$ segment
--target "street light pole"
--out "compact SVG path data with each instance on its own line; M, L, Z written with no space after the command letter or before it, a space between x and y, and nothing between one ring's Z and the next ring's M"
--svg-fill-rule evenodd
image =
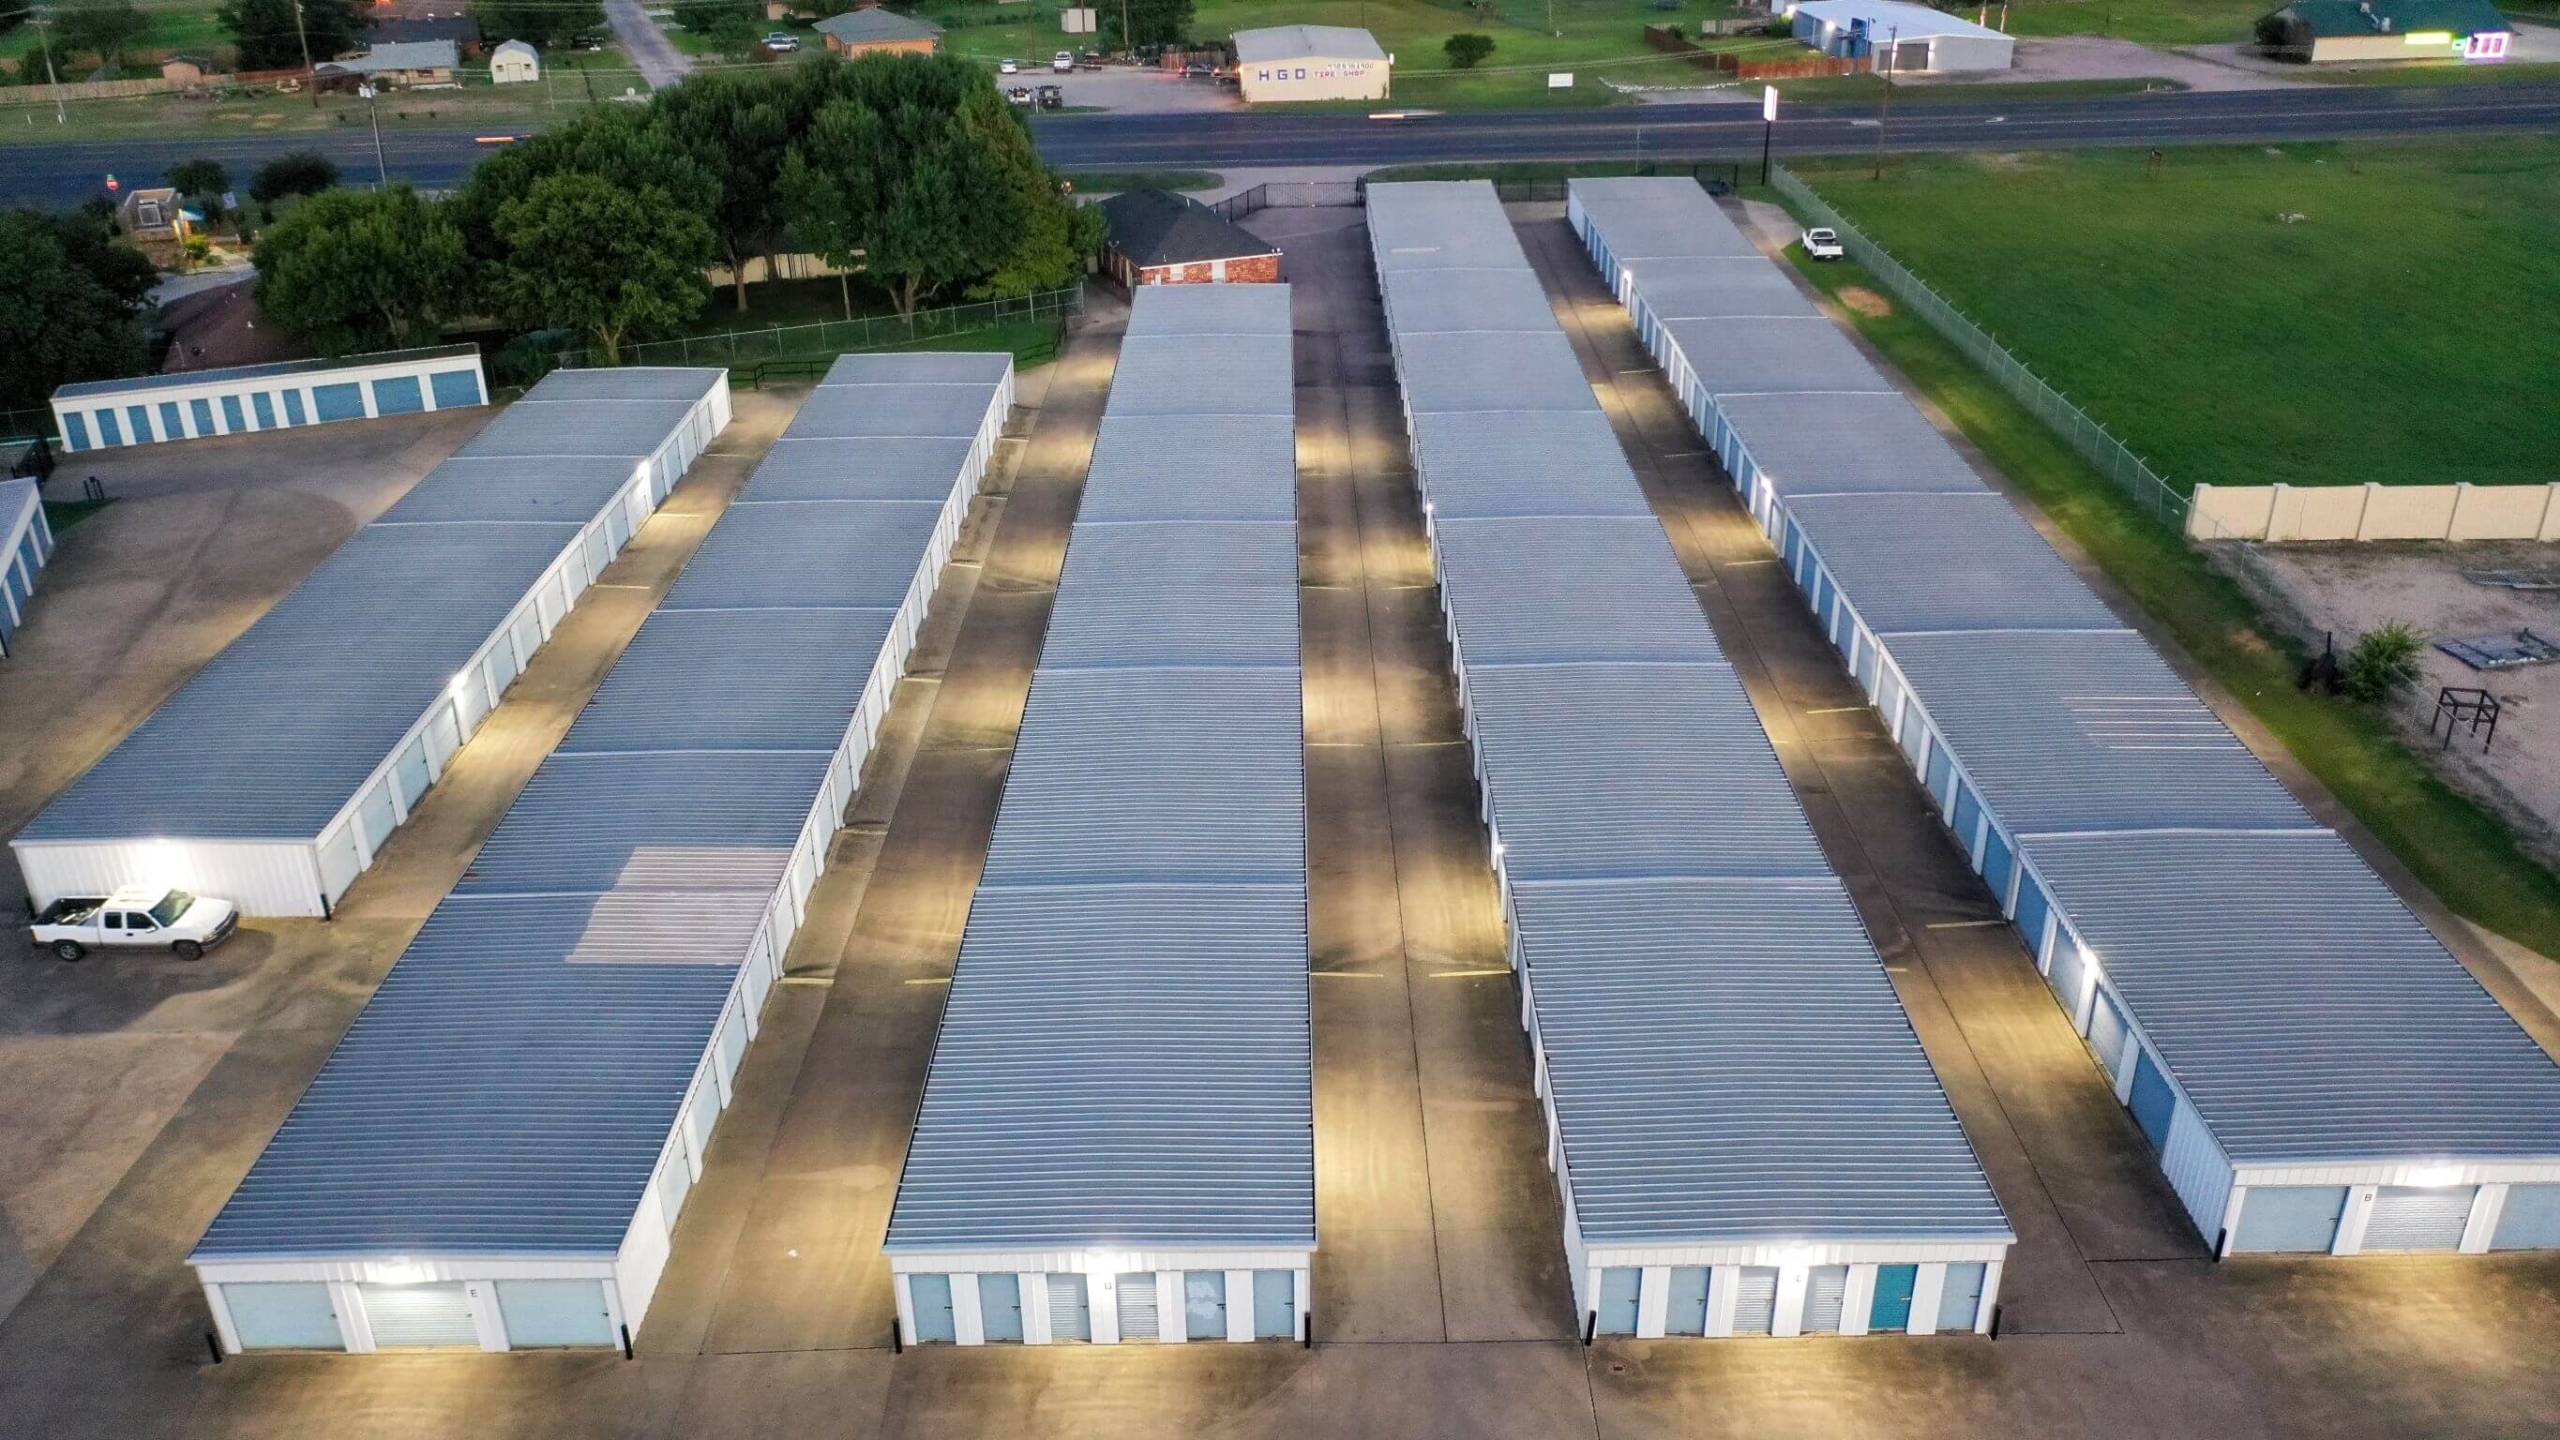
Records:
M44 54L48 85L53 90L57 108L57 124L67 124L67 114L50 51L49 35L52 21L50 14L37 23Z
M304 82L309 92L309 100L313 109L318 110L318 92L316 72L311 59L305 25L302 0L294 0L293 7L298 40L305 70Z
M1764 86L1763 107L1764 131L1764 145L1761 184L1764 188L1769 184L1771 171L1771 151L1779 101L1778 90L1773 86Z
M387 188L387 171L379 128L377 89L372 83L359 84L358 95L367 101L377 162L377 193Z

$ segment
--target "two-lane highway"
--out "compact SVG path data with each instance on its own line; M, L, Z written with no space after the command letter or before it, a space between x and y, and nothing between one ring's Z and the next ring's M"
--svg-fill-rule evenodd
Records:
M1568 111L1464 113L1390 122L1357 114L1183 113L1043 117L1032 122L1041 151L1053 164L1072 169L1214 168L1514 160L1577 161L1750 157L1758 153L1762 130L1753 104L1713 104ZM2072 101L1917 100L1895 110L1885 140L1891 150L2009 149L2455 135L2560 129L2560 85L2483 83L2429 87L2302 87L2269 91L2164 93ZM180 159L209 155L243 176L278 154L307 148L328 154L354 183L373 178L370 138L356 132L213 139L158 138L57 143L0 143L0 203L62 205L100 194L110 172L129 184L156 181ZM384 136L390 176L427 189L452 188L489 147L467 131L412 130ZM1777 149L1788 154L1839 153L1875 146L1877 117L1865 106L1803 106L1778 126Z

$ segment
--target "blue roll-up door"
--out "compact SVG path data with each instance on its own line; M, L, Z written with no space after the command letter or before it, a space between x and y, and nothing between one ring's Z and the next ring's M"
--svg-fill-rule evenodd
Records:
M1666 1315L1666 1334L1703 1335L1711 1286L1712 1268L1704 1266L1671 1267L1669 1274L1669 1302Z
M413 375L378 379L372 382L376 414L385 416L423 412L424 407L423 392L418 378Z
M1021 1343L1024 1336L1019 1275L1010 1273L979 1275L978 1280L983 1337L987 1343Z
M85 416L77 412L66 412L63 417L63 437L67 448L75 452L93 449Z
M1927 767L1927 787L1935 801L1940 817L1947 816L1953 796L1954 775L1951 753L1942 745L1933 747Z
M259 429L264 430L276 428L276 414L272 397L266 392L255 392L250 397L252 411Z
M1295 1272L1287 1270L1262 1270L1254 1273L1255 1335L1259 1338L1295 1339L1297 1335L1295 1288Z
M2010 886L2014 873L2014 857L2003 834L1996 826L1987 828L1981 871L1986 884L1996 902L2005 912L2008 906Z
M1597 1333L1605 1335L1633 1335L1636 1329L1642 1270L1634 1267L1610 1267L1602 1270L1596 1325Z
M1949 1263L1946 1267L1937 1323L1939 1331L1968 1332L1976 1328L1987 1269L1982 1262Z
M235 1282L223 1284L220 1291L242 1349L272 1349L277 1348L343 1350L345 1341L326 1282Z
M165 441L184 439L188 435L180 406L175 401L165 401L158 404L161 438Z
M2560 1248L2560 1184L2511 1184L2490 1244L2491 1250L2510 1250Z
M126 412L131 443L136 444L150 443L154 440L149 407L137 404L128 406Z
M916 1341L921 1344L956 1342L956 1326L953 1309L950 1277L946 1274L913 1274L908 1277Z
M474 406L483 403L478 376L475 372L465 369L434 373L430 378L434 403L438 409Z
M97 429L101 448L121 447L126 443L124 437L118 413L111 407L105 407L96 412Z
M282 392L285 416L287 425L301 425L309 423L304 405L302 392L298 390L287 390Z
M193 398L189 403L195 434L199 438L212 436L218 433L211 404L207 398Z
M2332 1248L2348 1194L2344 1186L2276 1186L2250 1188L2246 1193L2232 1247L2237 1252L2272 1253L2326 1253Z
M221 406L227 432L236 434L246 432L247 424L240 396L235 394L221 396Z
M554 1280L496 1280L495 1292L509 1348L607 1346L616 1340L600 1280Z
M364 402L360 385L353 383L314 386L311 393L318 421L327 422L360 419L365 417Z
M1875 1290L1870 1311L1869 1330L1877 1332L1904 1332L1908 1330L1917 1276L1917 1266L1912 1264L1878 1265Z
M2176 1108L2176 1093L2147 1049L2138 1056L2131 1098L2131 1108L2140 1127L2155 1149L2166 1152Z
M1956 798L1952 828L1960 846L1966 850L1969 859L1975 855L1975 837L1982 813L1980 804L1974 791L1959 778L1956 785Z

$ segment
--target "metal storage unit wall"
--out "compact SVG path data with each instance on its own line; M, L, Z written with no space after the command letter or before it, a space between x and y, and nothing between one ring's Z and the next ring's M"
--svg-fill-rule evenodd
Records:
M1586 1324L1602 1334L1782 1335L1987 1329L2011 1231L1897 998L1548 305L1470 312L1441 303L1456 276L1503 294L1537 283L1489 186L1373 185L1367 194L1373 243L1440 587L1565 1215L1564 1245ZM1444 383L1452 356L1515 357L1464 384Z
M390 1349L398 1338L496 1349L622 1343L639 1330L734 1081L1012 403L1010 356L845 357L803 407L826 422L795 423L727 512L362 1013L191 1255L226 1348ZM895 444L850 432L894 430Z
M0 479L0 659L9 656L16 633L26 622L40 573L51 557L55 542L42 503L37 481L30 479Z
M1604 276L1610 277L1798 583L2139 1126L2199 1230L2222 1251L2470 1250L2560 1246L2560 1228L2545 1221L2560 1187L2560 1070L2338 836L2310 816L2139 635L2125 627L1872 365L1855 355L1806 372L1807 327L1833 328L1799 292L1792 322L1760 291L1744 310L1649 278L1729 256L1740 233L1692 182L1638 179L1573 182L1569 215Z
M588 586L730 418L726 373L715 368L556 373L515 404L334 554L52 802L11 842L35 904L134 883L168 884L234 901L249 915L323 916L400 825Z
M78 383L58 388L50 398L58 432L67 451L86 451L309 426L322 423L479 406L487 403L487 388L477 346L465 344L325 359L289 361Z
M1303 1333L1315 1239L1294 424L1288 287L1147 287L1138 292L956 968L886 1240L901 1331L909 1343L1097 1343L1295 1338Z

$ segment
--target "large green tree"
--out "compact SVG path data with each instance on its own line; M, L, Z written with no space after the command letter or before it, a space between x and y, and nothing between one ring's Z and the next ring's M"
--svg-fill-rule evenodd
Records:
M56 11L57 42L70 52L95 52L102 68L112 70L122 66L124 49L143 36L152 27L149 18L129 0L79 0Z
M444 321L463 310L468 291L469 267L459 230L439 207L403 186L384 191L328 190L316 195L264 232L255 249L260 304L273 318L308 337L323 353L336 355L402 347L435 339Z
M1097 6L1102 36L1115 49L1130 49L1141 46L1176 44L1184 40L1194 16L1194 0L1100 0Z
M139 374L146 366L145 297L156 276L138 255L110 243L101 219L87 211L59 217L20 211L0 213L0 407L31 408L43 405L55 387L72 382Z
M650 106L606 105L593 107L568 124L545 130L486 156L473 169L454 198L452 215L475 259L490 265L505 259L508 247L497 231L497 217L503 206L526 195L541 180L564 173L597 176L627 193L658 192L666 209L702 218L720 206L723 188L721 173L677 142L656 104Z
M372 22L368 6L361 8L351 0L300 0L301 30L297 33L296 0L231 0L214 11L218 23L231 34L237 47L240 68L251 70L298 68L303 62L303 39L307 37L311 61L321 64L358 47Z
M994 260L985 278L971 290L979 298L1006 298L1065 288L1082 280L1088 258L1103 245L1108 227L1099 206L1077 206L1064 194L1058 177L1040 160L1018 111L998 98L992 85L972 87L961 108L964 128L994 161L1011 193L1016 220L1011 242Z
M593 174L563 173L545 177L498 209L494 229L509 253L488 275L487 301L500 319L517 329L571 328L590 337L613 360L624 343L675 330L698 313L709 292L703 273L716 254L712 226L699 214L673 206L662 189L627 190Z
M485 38L493 45L504 40L522 39L543 49L552 49L585 34L602 32L608 27L601 0L472 0L471 12L480 22Z
M783 221L776 192L784 159L821 86L814 77L790 76L782 79L730 74L700 75L658 96L654 104L668 133L704 172L718 176L718 201L708 212L732 277L736 308L743 313L748 307L746 271L751 258L771 256L782 236Z

